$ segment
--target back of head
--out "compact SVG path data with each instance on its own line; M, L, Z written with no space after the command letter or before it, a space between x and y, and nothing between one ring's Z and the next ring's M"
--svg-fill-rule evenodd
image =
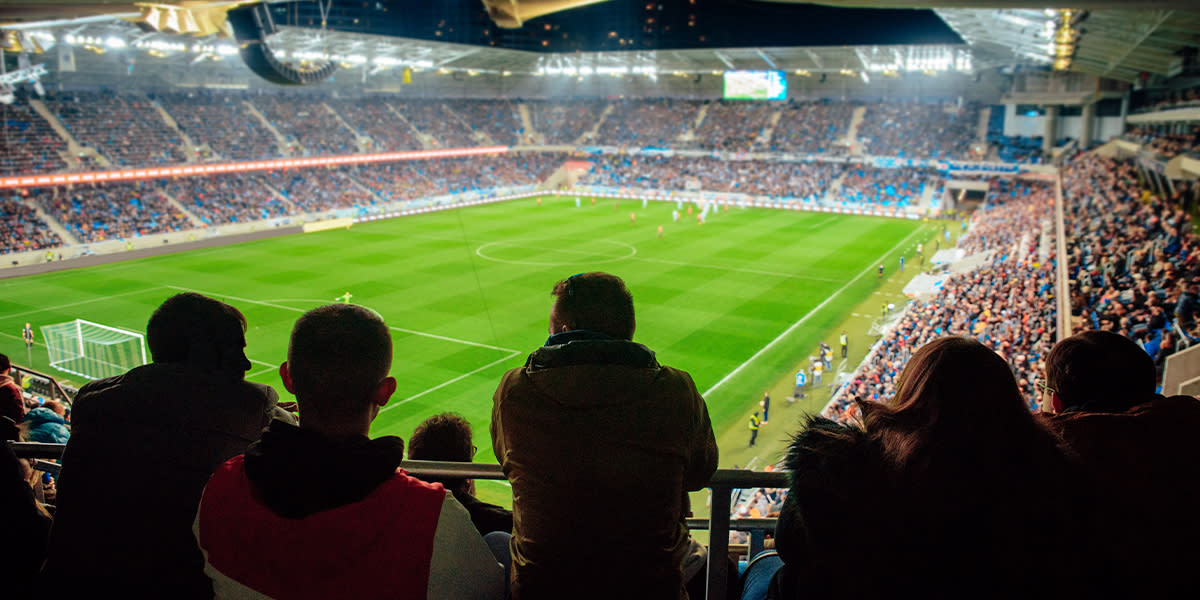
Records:
M462 416L452 413L443 413L428 418L417 427L409 440L408 449L408 459L415 460L447 461L458 462L471 462L474 452L472 442L472 432L469 424Z
M0 354L0 374L3 374L11 369L11 364L10 360L8 356L4 354Z
M251 366L244 353L246 319L237 309L223 302L195 293L182 293L167 299L153 313L147 325L147 341L154 363L186 363L221 372L242 376Z
M302 417L307 414L325 417L339 417L357 414L367 408L370 394L388 374L392 359L392 342L387 326L378 314L359 305L333 304L314 309L304 314L294 325L288 349L288 369Z
M1037 425L1023 400L1013 374L1007 363L993 351L977 341L961 337L943 337L924 345L915 352L898 378L896 393L888 405L863 403L864 422L869 433L881 439L890 458L902 462L920 450L936 451L940 448L970 449L973 453L986 451L990 444L1006 447L1027 442L1031 436L1044 441L1048 434Z
M1094 411L1121 412L1149 400L1156 391L1156 372L1153 359L1133 341L1123 336L1108 331L1087 331L1060 341L1048 354L1045 365L1047 384L1056 391L1064 409L1083 408Z
M635 320L632 296L620 278L610 274L600 272L579 273L557 283L552 292L556 299L552 313L552 325L556 323L570 330L586 330L598 332L617 339L632 340L635 327Z

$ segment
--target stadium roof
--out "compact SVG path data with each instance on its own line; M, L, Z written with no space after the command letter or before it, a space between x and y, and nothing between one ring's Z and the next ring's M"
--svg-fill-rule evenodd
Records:
M779 69L803 74L954 70L971 72L1001 66L1049 66L1053 61L1052 28L1046 25L1062 17L1053 10L1029 7L1035 2L987 0L880 0L873 2L851 0L822 3L843 6L940 7L934 12L959 35L966 44L736 47L663 49L658 48L618 51L551 53L304 27L285 27L271 42L272 50L294 60L334 60L348 67L381 70L399 66L467 72L567 75L605 74L690 75L737 69ZM1125 81L1135 81L1142 73L1168 75L1182 50L1200 46L1200 12L1179 9L1193 4L1171 0L1128 3L1100 0L1088 3L1094 9L1075 13L1072 23L1077 32L1070 69ZM171 67L208 58L237 60L232 42L213 35L201 38L170 33L147 32L128 20L142 16L131 5L82 0L45 0L37 3L6 3L4 17L26 22L1 27L38 33L35 38L45 49L64 42L101 51L129 48L151 54ZM1131 4L1156 7L1150 10L1119 8ZM1000 4L1019 8L971 8ZM49 21L29 22L31 18L51 16ZM1058 4L1083 4L1069 0Z

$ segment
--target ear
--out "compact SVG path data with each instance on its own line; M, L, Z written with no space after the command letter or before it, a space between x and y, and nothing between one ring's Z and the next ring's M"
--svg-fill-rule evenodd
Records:
M279 373L285 389L290 393L295 394L288 364L285 360L279 367Z
M390 376L383 379L371 393L371 403L375 406L382 407L386 405L397 388L397 380Z
M1058 393L1054 392L1051 397L1051 405L1054 413L1061 413L1064 409L1064 405Z

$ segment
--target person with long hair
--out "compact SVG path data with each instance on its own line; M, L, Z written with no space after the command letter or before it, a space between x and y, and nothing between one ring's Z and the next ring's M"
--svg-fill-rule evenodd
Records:
M1071 458L1060 447L1059 440L1031 416L1024 403L1011 369L1001 357L976 340L945 336L918 349L899 377L895 396L883 403L860 402L861 421L849 427L818 417L810 417L805 428L793 439L785 463L791 474L791 488L778 521L776 545L782 564L769 585L771 598L904 596L963 597L1070 597L1088 593L1097 563L1090 558L1088 493Z

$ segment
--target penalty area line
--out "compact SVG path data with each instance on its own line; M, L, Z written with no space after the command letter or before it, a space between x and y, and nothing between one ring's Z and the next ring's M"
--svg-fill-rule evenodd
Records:
M460 375L428 389L398 401L388 403L379 411L382 413L417 399L462 380L510 359L521 354L519 351L513 351L503 358L491 362L466 373Z
M924 231L925 226L917 229L881 255L879 259L871 263L856 276L830 295L823 301L804 315L754 354L701 394L706 397L719 388L739 373L782 340L788 336L852 285L876 268L876 264L884 260L890 254L900 248L914 236Z

